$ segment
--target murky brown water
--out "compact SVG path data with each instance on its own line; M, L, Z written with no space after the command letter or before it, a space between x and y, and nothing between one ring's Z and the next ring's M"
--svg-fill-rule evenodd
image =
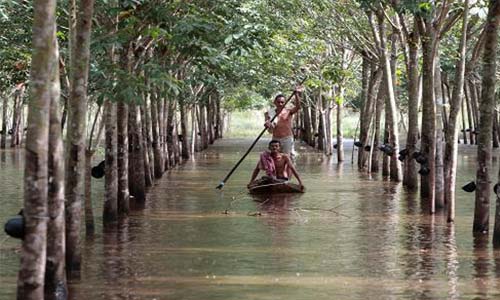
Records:
M458 191L457 222L450 227L442 217L423 214L418 195L408 194L400 185L359 174L350 161L341 165L316 153L302 151L296 162L308 189L303 195L277 197L265 202L254 201L244 189L257 158L256 152L243 163L226 185L223 195L214 189L242 153L250 140L223 140L185 164L165 175L151 191L145 209L135 211L115 229L99 229L93 239L84 239L82 279L70 283L72 299L350 299L500 299L500 254L492 250L489 241L473 241L471 231L473 212L473 195ZM0 180L2 187L0 220L2 224L19 209L22 190L22 153L0 152ZM0 299L14 299L20 242L0 235ZM459 186L473 178L475 148L465 148L460 157ZM102 199L102 182L95 180L94 199ZM96 202L97 216L101 213L101 204ZM259 144L260 149L265 148L265 141Z

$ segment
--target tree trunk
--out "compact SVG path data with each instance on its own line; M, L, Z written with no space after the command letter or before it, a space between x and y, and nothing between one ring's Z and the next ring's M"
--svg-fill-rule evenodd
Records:
M214 137L216 140L222 138L222 126L221 128L222 122L222 114L221 110L220 97L218 93L216 93L215 100L215 115L216 113L215 120L215 137Z
M214 129L213 122L214 113L213 108L213 104L212 95L209 95L208 98L207 109L207 113L208 125L207 123L208 131L208 141L210 145L214 143L214 136L213 127Z
M476 126L474 122L471 103L470 95L469 90L469 86L466 81L465 83L464 81L465 98L466 102L467 114L468 124L470 126L466 129L469 133L469 138L471 146L472 145L476 144L476 138L474 134Z
M176 101L169 101L168 104L168 110L166 114L167 115L166 120L166 134L167 150L166 150L168 154L166 157L168 157L168 164L170 168L174 166L175 166L174 143L174 118Z
M436 116L436 137L435 172L435 208L438 212L444 209L444 205L445 200L444 195L444 179L443 144L443 139L444 139L442 118L443 118L442 114L444 102L443 100L442 85L441 75L440 60L439 55L436 55L435 70L434 84L435 94Z
M387 47L385 39L385 32L384 17L380 12L378 16L380 45L380 49L382 61L382 65L384 72L387 90L386 110L389 110L387 123L389 128L389 136L390 144L395 154L391 156L390 159L391 170L390 177L393 181L402 181L402 173L400 161L398 160L396 155L394 155L399 152L399 133L397 121L397 109L392 75L390 59L387 51ZM396 47L395 43L392 47Z
M433 38L428 35L426 36L422 36L423 62L422 70L423 82L422 98L423 98L422 118L421 139L421 151L427 160L427 164L421 164L429 169L428 175L421 175L421 196L426 199L429 205L430 212L434 213L435 189L435 142L436 138L435 129L435 108L434 101L435 97L434 90L434 60L435 54L432 48L431 41Z
M498 30L500 19L500 0L491 0L485 28L486 32L483 57L482 84L482 90L481 101L479 106L480 112L480 123L478 139L477 155L476 192L473 233L483 233L488 231L489 225L489 200L491 191L489 171L491 164L492 132L491 134L492 120L495 102L496 63L498 44ZM500 228L496 218L499 215L497 210L495 217L495 230L493 235L494 245L500 246Z
M85 198L84 205L85 225L86 235L89 236L93 235L95 229L94 222L92 202L91 191L91 180L92 158L94 154L94 151L87 148L85 151L86 160L85 161Z
M360 133L359 140L362 145L358 152L358 169L362 170L366 170L367 156L362 148L368 144L368 132L369 130L376 99L377 89L381 88L380 85L383 73L381 69L376 70L372 68L373 73L370 80L368 85L366 101L363 106L362 112L360 115Z
M339 87L339 94L340 100L338 104L337 111L337 144L337 155L338 161L339 163L343 161L344 161L344 155L343 134L343 127L342 122L343 116L344 94L344 89L343 87Z
M164 170L168 170L170 166L169 154L168 147L167 138L167 134L168 126L167 121L169 110L169 105L167 100L168 99L164 98L159 101L158 105L159 121L159 126L160 138L162 153L162 157L164 164Z
M444 190L445 198L445 202L447 206L447 218L448 222L454 221L455 215L455 193L457 166L458 144L457 146L458 134L458 114L461 109L463 100L465 67L466 57L466 49L469 0L465 0L464 4L464 8L462 28L462 34L459 48L460 58L456 66L454 86L452 97L450 100L450 109L447 127L445 137L446 141L444 161L444 167L445 185ZM465 126L464 124L464 143L466 143ZM464 118L463 109L462 110L462 118Z
M33 4L34 11L33 30L33 50L30 79L31 85L31 98L29 104L28 127L25 156L24 191L24 238L22 243L20 269L18 274L17 293L17 300L35 300L44 299L44 279L46 268L48 211L48 157L50 108L52 99L55 95L53 87L53 68L57 66L55 53L57 48L55 33L56 22L55 18L56 6L56 0L35 0Z
M196 111L195 106L194 104L191 110L190 109L191 115L191 129L190 146L190 150L193 155L194 155L195 152L198 152L197 144L198 140L197 138L196 117Z
M129 108L127 104L122 101L117 103L117 171L118 181L117 204L117 209L119 214L128 214L130 197L129 186L129 177L128 173L129 165L129 152L128 129L128 112Z
M416 150L419 137L418 113L419 107L419 87L418 52L418 48L419 37L417 28L415 27L408 40L409 47L408 56L408 105L409 109L408 114L408 129L406 147L407 154L404 160L404 175L403 184L411 191L415 191L418 187L418 182L417 163L413 158L413 154Z
M463 142L464 144L468 144L467 135L467 131L465 111L466 111L466 102L462 101L461 111L463 134Z
M4 99L3 98L2 118L2 126L0 147L1 149L5 149L6 148L7 140L7 130L8 132L7 125L7 120L8 102L8 98L6 95Z
M207 127L206 129L206 118L205 107L202 103L198 106L199 110L199 126L201 137L202 150L208 148Z
M303 114L304 122L303 128L304 136L304 141L309 145L313 144L312 143L313 138L312 129L311 119L310 108L308 105L301 110L304 115Z
M181 162L181 151L180 147L181 145L179 141L179 135L178 126L177 115L178 114L174 115L173 126L173 145L174 155L173 153L174 159L174 165L180 164Z
M117 134L117 127L121 124L117 120L117 115L120 116L117 112L117 104L107 99L104 104L105 140L105 189L103 211L103 222L108 223L116 221L118 217L119 182L118 167L118 163L120 156L118 151ZM128 201L125 201L124 207L128 205ZM128 199L128 196L120 195ZM128 195L128 186L127 188L127 193Z
M499 148L500 146L499 131L498 114L495 109L493 116L493 126L492 130L493 134L493 148Z
M161 133L160 127L163 120L162 119L163 113L159 116L158 112L163 110L160 104L161 100L157 98L159 97L155 91L152 95L150 110L151 108L152 138L153 157L154 163L154 177L158 179L162 177L164 170L164 164L162 155L161 144Z
M188 136L187 123L186 109L184 101L182 98L179 102L181 133L182 139L181 144L182 142L182 150L181 155L183 159L189 159L190 157L190 152Z
M318 113L318 145L317 143L318 150L325 152L325 141L326 137L325 124L325 111L323 107L323 103L322 90L320 89L319 91L317 100L316 105Z
M76 25L74 37L75 43L70 50L72 54L71 67L71 88L68 106L68 124L66 142L66 152L67 156L65 180L66 184L65 190L66 194L66 265L69 276L74 275L79 276L81 263L80 242L81 211L84 198L85 166L85 142L87 99L88 72L90 55L90 39L94 0L82 0L78 2Z
M375 103L376 106L373 127L374 125L374 130L373 147L371 161L372 161L371 166L371 172L379 172L379 164L380 166L379 157L379 151L378 147L380 146L380 140L382 113L384 110L385 98L386 90L384 87L380 87L377 94L377 99Z
M13 118L11 140L11 147L16 147L20 145L21 141L21 136L24 132L24 128L22 128L23 110L24 105L23 103L25 87L23 83L15 93L15 99L13 113Z
M145 179L145 183L146 187L151 187L153 184L154 162L152 149L151 144L151 136L150 132L151 126L151 118L149 112L150 110L149 105L149 95L145 102L145 106L140 106L140 112L143 120L145 120L142 125L142 141L144 152L144 163Z
M146 199L144 159L144 150L142 142L142 123L140 115L139 106L135 104L131 104L129 107L129 152L130 150L129 159L129 187L130 195L133 196L135 201L139 203L144 203ZM128 213L127 208L118 206L123 213Z
M59 72L59 53L56 45L53 69L51 93L50 116L48 163L48 176L50 179L48 182L48 206L49 216L47 232L47 253L45 277L45 299L50 299L63 300L67 298L67 291L65 265L65 226L64 171L64 160L60 159L64 154L64 148L60 123L59 104L60 93Z

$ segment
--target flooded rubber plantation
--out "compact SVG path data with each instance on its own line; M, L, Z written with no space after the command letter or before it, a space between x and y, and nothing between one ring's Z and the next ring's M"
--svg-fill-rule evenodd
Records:
M379 175L372 177L358 172L356 165L351 164L351 149L346 150L347 161L341 164L319 153L300 147L296 164L307 189L307 193L255 198L247 193L246 187L260 151L266 147L267 141L262 141L226 184L221 194L215 188L247 148L251 140L219 140L206 151L164 175L149 192L145 207L135 207L128 218L121 220L114 228L103 228L99 217L95 236L82 238L82 266L81 279L69 281L70 299L386 299L498 299L500 295L500 252L493 251L490 239L474 240L471 233L475 196L457 189L456 224L449 225L441 214L430 216L420 202L419 195L406 192L402 185L383 180ZM17 151L2 151L0 155L0 181L2 185L0 220L2 224L18 212L22 204L22 177L24 153ZM0 300L15 299L19 261L20 241L2 234L0 238ZM476 147L465 147L460 150L457 184L461 186L474 179ZM103 181L93 180L93 196L96 216L102 216ZM494 169L499 168L495 159Z

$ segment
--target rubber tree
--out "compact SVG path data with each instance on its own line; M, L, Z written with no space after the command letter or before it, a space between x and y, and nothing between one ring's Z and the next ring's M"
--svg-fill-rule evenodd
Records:
M79 276L81 261L80 240L81 214L84 197L85 171L85 151L87 100L88 70L89 70L91 30L94 0L79 0L76 7L76 25L72 37L70 70L70 92L68 104L68 122L66 140L66 156L65 195L67 203L66 210L66 265L69 276Z
M408 129L406 141L406 155L404 160L403 183L409 190L413 191L418 188L418 181L417 164L412 155L416 152L419 138L418 110L419 108L419 68L418 64L419 52L419 33L415 19L411 31L408 28L404 22L404 17L400 14L398 15L401 26L401 37L403 41L402 44L404 47L404 55L406 62L406 67L408 82Z
M489 9L487 17L485 39L483 57L482 82L482 89L481 100L479 106L480 114L477 153L476 190L473 231L476 234L488 232L489 226L489 200L491 192L490 181L491 156L492 146L492 134L493 116L495 101L496 63L498 44L498 30L500 19L500 1L496 0L489 1ZM495 222L494 245L500 246L500 224ZM495 214L495 221L499 215L498 209ZM498 189L496 189L498 199Z
M60 97L59 54L56 46L53 61L52 74L50 114L49 126L48 173L48 206L49 216L47 234L47 251L45 279L45 299L50 299L65 300L68 294L67 289L65 263L65 214L64 181L65 172L64 161L59 158L64 157L64 147L62 137L62 131L60 123L61 118L59 105Z
M105 139L105 190L103 212L103 221L107 223L116 221L118 216L118 166L117 162L118 158L117 145L117 104L107 99L104 104Z
M35 0L33 4L34 13L33 26L33 45L32 64L30 78L31 86L28 119L28 126L25 155L24 188L24 231L25 235L22 243L20 268L18 276L17 291L17 299L35 300L44 299L44 282L46 267L47 241L48 208L48 157L50 108L53 95L52 90L53 81L52 76L54 71L57 45L55 35L56 17L56 0Z
M374 24L373 20L370 20L375 41L378 46L382 67L384 74L384 83L387 93L386 110L389 110L389 120L386 120L389 131L389 141L394 153L398 153L399 151L399 131L397 123L397 109L392 74L391 69L390 58L388 53L385 29L383 8L376 11L377 25ZM391 156L391 167L390 178L394 181L402 181L402 174L401 165L395 154Z
M422 114L421 143L420 152L425 156L427 163L423 165L428 172L422 172L420 190L421 196L427 200L430 214L435 212L435 164L436 142L436 119L435 94L434 83L435 59L442 33L442 28L449 10L449 0L445 0L438 5L430 4L433 7L425 7L424 11L419 11L415 16L421 37L422 51Z
M444 163L445 185L444 189L445 197L445 202L447 206L447 218L448 222L454 221L455 215L455 191L457 167L458 147L457 143L459 131L458 124L458 116L462 106L463 100L466 53L467 32L468 20L469 0L464 0L464 11L462 21L462 28L459 49L459 59L456 64L455 73L454 87L450 101L450 109L448 121L448 125L446 129L445 137L446 143L445 148Z

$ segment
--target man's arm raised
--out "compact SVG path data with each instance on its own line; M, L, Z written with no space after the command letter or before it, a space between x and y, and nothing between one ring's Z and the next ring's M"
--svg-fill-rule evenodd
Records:
M294 106L290 111L291 114L294 114L300 110L301 106L301 101L300 97L304 89L304 87L300 85L298 86L296 86L294 92L295 101L294 102Z

